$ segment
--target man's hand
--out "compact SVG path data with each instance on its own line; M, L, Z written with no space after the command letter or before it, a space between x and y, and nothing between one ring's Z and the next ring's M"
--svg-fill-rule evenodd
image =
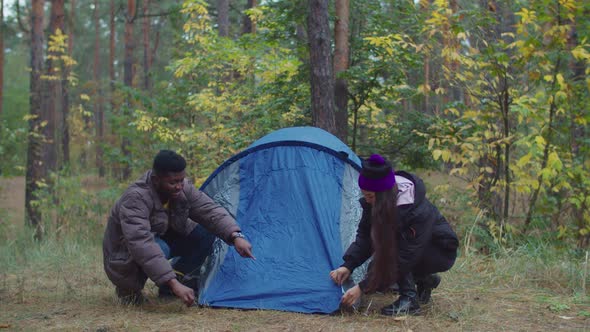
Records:
M342 305L350 307L351 306L359 299L362 294L362 292L359 286L355 284L355 286L351 288L347 291L345 293L342 297L341 302Z
M194 290L181 284L176 278L169 280L168 284L175 295L182 300L187 307L193 306L195 299Z
M342 266L338 268L337 269L330 272L330 276L335 283L339 285L343 285L341 284L348 279L351 273L351 271L347 268L343 266Z
M237 237L234 240L234 246L236 250L241 257L255 259L255 258L252 252L252 247L250 243L245 238Z

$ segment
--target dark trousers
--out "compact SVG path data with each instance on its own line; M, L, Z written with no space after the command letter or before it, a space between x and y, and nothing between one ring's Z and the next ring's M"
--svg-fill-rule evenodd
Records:
M198 225L188 236L183 236L173 231L169 231L164 235L160 237L156 236L154 240L159 244L167 259L173 259L173 269L184 274L198 275L201 266L205 260L212 252L215 236L200 225Z
M404 295L410 297L416 297L416 284L419 284L428 278L432 274L449 270L454 265L457 255L456 250L444 250L430 243L424 251L421 258L411 271L401 276L398 282L399 291L400 295Z
M454 265L457 255L456 250L445 250L436 246L431 242L425 249L421 258L411 271L414 275L416 277L426 276L434 273L447 271Z

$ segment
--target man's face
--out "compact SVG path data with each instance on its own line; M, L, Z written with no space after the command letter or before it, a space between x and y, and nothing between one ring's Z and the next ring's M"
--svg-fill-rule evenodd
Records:
M183 188L184 181L185 175L185 171L181 171L183 172L166 173L162 176L154 175L153 181L156 189L162 198L167 199L173 199L177 198L180 194Z

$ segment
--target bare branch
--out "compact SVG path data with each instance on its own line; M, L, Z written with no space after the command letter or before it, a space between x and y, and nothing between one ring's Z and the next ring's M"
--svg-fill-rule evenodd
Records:
M25 33L29 34L32 31L26 27L22 21L21 15L21 11L19 2L21 1L17 0L15 1L16 9L16 15L18 24L21 30Z

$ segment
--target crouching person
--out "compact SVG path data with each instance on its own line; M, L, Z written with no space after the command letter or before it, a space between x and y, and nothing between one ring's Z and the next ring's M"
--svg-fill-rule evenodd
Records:
M397 282L399 289L399 299L380 310L383 315L416 314L420 312L420 305L430 302L432 290L438 286L442 279L435 273L449 270L453 265L457 256L458 240L456 234L436 207L426 199L426 192L424 184L417 176L403 171L394 173L391 164L379 155L373 155L368 159L363 161L358 183L364 197L360 201L363 212L357 231L356 239L349 247L343 256L344 264L329 273L336 284L341 284L349 278L353 270L372 257L365 280L351 288L343 295L341 302L346 306L354 304L362 294L385 290Z
M162 150L155 157L152 168L128 188L116 202L110 213L103 240L103 249L104 269L109 279L115 286L117 296L122 304L141 304L144 300L142 291L148 277L158 286L160 296L172 294L179 298L188 306L194 304L197 285L190 287L184 286L176 276L198 271L211 250L216 235L227 243L235 246L236 251L243 257L254 258L250 244L243 236L236 222L227 211L217 204L204 193L196 189L185 177L186 160L171 150ZM168 259L172 257L177 257L173 267Z

